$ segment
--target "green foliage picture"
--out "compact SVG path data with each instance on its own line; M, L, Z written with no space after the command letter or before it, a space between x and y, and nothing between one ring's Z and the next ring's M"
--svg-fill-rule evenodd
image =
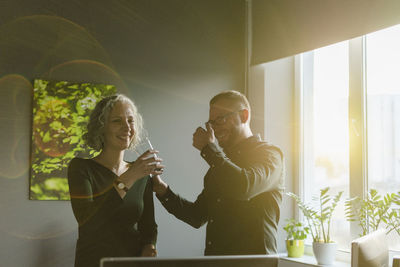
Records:
M98 152L87 147L81 137L85 133L90 114L97 102L105 96L111 95L116 93L116 87L111 85L84 83L75 83L64 81L50 81L39 79L34 80L33 99L32 140L31 158L30 195L30 200L69 200L69 191L67 177L67 168L71 159L77 156L85 158L95 156Z

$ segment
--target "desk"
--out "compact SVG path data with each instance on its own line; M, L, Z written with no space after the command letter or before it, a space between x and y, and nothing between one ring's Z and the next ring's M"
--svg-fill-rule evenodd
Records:
M314 256L306 255L300 258L293 258L287 257L287 253L282 253L284 254L279 254L279 260L278 267L308 267L321 266L325 266L323 265L318 265ZM347 262L336 261L329 267L349 267L352 265L351 264Z
M101 261L100 267L189 267L254 267L277 267L279 260L278 255L244 255L240 256L208 256L189 258L150 258L146 257L108 258L103 258Z

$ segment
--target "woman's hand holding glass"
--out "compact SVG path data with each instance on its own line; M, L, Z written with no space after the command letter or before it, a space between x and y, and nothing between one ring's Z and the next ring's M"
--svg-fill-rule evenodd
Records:
M122 181L130 188L134 183L136 181L141 178L149 175L152 176L161 175L163 172L165 166L161 164L163 160L157 156L158 151L154 150L148 150L141 155L132 163L130 165L127 171L126 171L118 178Z

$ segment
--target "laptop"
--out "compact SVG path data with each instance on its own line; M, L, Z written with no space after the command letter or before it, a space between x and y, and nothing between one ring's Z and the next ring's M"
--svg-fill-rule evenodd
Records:
M352 258L351 267L389 267L389 257L387 240L386 231L381 229L359 238L352 241L351 252L351 260Z
M103 258L100 263L100 267L250 267L278 267L278 255L246 255L244 256L209 256L190 258L159 258L139 257Z

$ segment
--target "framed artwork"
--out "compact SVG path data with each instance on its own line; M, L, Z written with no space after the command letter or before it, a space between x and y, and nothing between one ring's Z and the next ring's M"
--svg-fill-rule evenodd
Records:
M116 88L112 85L85 83L76 83L65 81L51 81L40 79L35 79L33 89L32 143L31 152L31 168L29 198L32 200L69 200L69 190L67 178L67 168L71 159L77 156L82 157L94 157L98 152L87 147L82 138L83 134L85 133L90 114L99 100L106 96L111 95L116 93Z

